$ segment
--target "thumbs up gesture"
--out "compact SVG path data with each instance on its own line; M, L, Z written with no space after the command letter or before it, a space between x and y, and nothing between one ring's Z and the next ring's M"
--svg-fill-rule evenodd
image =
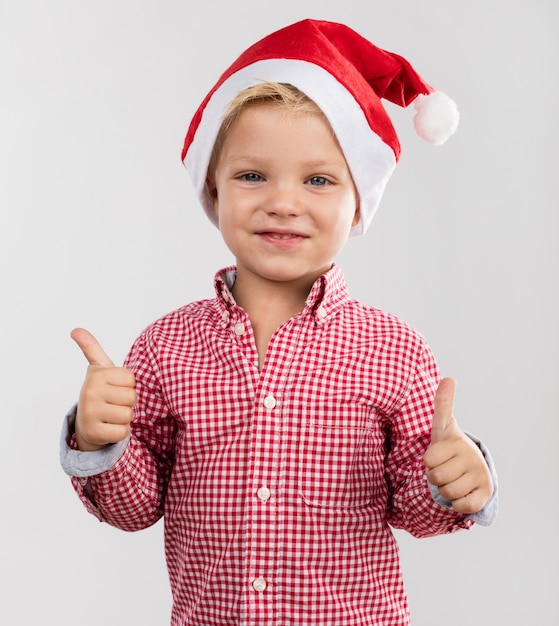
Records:
M431 444L425 453L423 459L427 469L427 477L430 483L436 486L443 497L451 501L453 509L462 514L472 514L481 510L492 496L493 488L490 472L481 452L477 446L459 427L453 415L454 396L456 383L452 378L444 378L440 383L436 393L431 438Z
M133 407L137 400L134 374L129 370L115 366L93 335L84 329L79 328L72 331L71 337L81 349L89 364L85 380L80 393L77 410L75 431L78 448L83 451L96 451L111 443L115 443L124 439L128 436L133 415Z

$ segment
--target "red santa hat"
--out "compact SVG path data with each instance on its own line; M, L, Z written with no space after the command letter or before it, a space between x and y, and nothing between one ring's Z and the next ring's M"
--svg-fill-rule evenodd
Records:
M214 143L227 105L241 90L265 81L291 84L299 89L315 102L325 115L333 129L344 154L359 194L361 218L350 233L355 236L364 233L377 209L386 184L400 156L400 144L391 120L382 103L382 97L404 108L415 101L416 112L414 123L417 134L432 144L442 144L457 128L459 115L455 103L443 93L436 91L420 77L407 60L400 56L379 48L345 25L332 22L307 19L288 26L265 37L243 52L223 74L205 98L193 117L185 139L182 158L191 177L200 200L209 218L218 226L206 182L207 170Z

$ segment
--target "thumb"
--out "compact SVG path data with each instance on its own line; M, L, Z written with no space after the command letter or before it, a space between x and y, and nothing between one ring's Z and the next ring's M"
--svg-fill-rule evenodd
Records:
M95 365L103 367L114 367L113 363L94 336L88 331L82 328L76 328L71 332L71 336L83 353L90 365Z
M435 443L446 439L449 433L449 429L456 423L453 414L454 397L456 386L456 381L451 378L445 378L441 380L436 392L434 403L434 412L432 424L431 443Z

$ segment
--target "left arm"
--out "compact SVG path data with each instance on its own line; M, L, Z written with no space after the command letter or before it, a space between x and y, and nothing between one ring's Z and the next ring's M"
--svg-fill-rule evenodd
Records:
M446 431L448 425L448 395L450 383L442 381L440 393L436 393L440 377L435 360L428 346L423 345L416 369L399 404L390 416L385 471L390 497L387 520L392 526L406 530L415 536L423 537L452 532L464 528L469 528L475 521L470 514L479 511L490 498L493 490L490 474L480 449L458 427L456 423ZM448 460L449 455L454 460L445 468L439 467L441 458ZM446 432L448 443L439 447L441 431ZM440 484L440 497L434 500L431 490L436 491ZM458 483L462 488L457 490L456 479L460 480L465 471L468 477ZM438 470L426 477L426 462L432 463L427 471ZM466 499L456 503L446 502L451 500ZM434 434L432 429L435 411ZM467 500L469 506L463 506Z
M438 489L438 493L459 513L473 515L481 511L493 497L495 487L488 464L479 446L460 429L453 414L453 407L456 382L450 378L445 378L440 382L435 396L430 445L423 457L426 468L428 481Z

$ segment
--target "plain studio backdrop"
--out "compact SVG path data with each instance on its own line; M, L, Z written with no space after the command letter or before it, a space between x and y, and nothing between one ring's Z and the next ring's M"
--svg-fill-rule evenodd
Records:
M1 433L0 622L5 625L56 624L153 626L168 624L171 600L164 560L161 524L132 535L99 523L84 511L59 465L58 438L64 413L76 401L87 364L68 334L75 325L91 329L116 363L121 363L137 334L158 317L187 302L212 295L213 272L233 260L199 206L179 157L189 118L219 75L246 46L273 30L305 17L343 21L377 44L407 57L429 83L453 96L461 112L461 128L444 147L430 147L413 134L413 111L388 105L403 144L403 154L371 229L363 238L350 240L340 259L353 296L399 315L427 336L444 374L459 380L455 411L461 427L479 435L490 446L500 473L501 514L494 526L422 541L398 532L414 626L557 624L558 377L557 130L558 5L552 0L399 1L307 0L274 3L105 0L88 3L65 0L0 0L0 108Z

